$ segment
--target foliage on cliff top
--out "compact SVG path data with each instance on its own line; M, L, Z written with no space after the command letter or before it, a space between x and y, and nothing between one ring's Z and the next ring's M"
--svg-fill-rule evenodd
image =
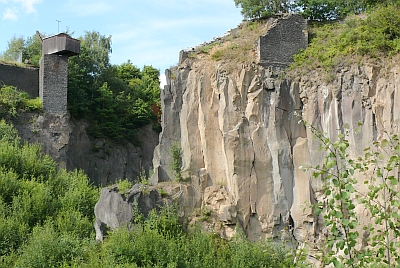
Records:
M20 53L22 53L22 64L25 64L25 61L35 66L39 66L39 62L41 55L41 48L42 44L40 38L35 33L34 35L25 39L22 37L18 37L14 36L8 43L6 51L0 53L0 59L6 62L15 62L19 57Z
M364 57L369 57L375 59L380 59L392 56L400 52L400 1L399 3L379 6L362 16L353 16L348 18L343 22L339 22L328 24L313 24L309 29L309 35L311 39L308 47L293 57L295 61L291 68L303 68L307 70L322 68L328 71L346 62L358 60Z
M255 19L267 17L277 13L285 13L298 12L308 19L318 21L325 21L342 19L350 14L359 14L368 10L378 4L387 4L395 2L397 0L298 0L294 1L290 0L234 0L235 6L242 8L241 13L245 19Z
M27 111L25 112L41 111L42 107L42 101L38 98L31 99L28 94L28 93L21 91L14 87L10 86L2 85L4 86L0 86L0 118L6 118L15 117L18 111Z
M104 36L97 32L87 32L84 36L80 37L81 43L81 55L69 58L68 99L68 109L73 117L86 119L90 122L89 133L95 137L107 137L121 142L128 140L132 142L136 141L135 133L138 128L149 123L158 124L157 117L152 108L156 104L160 107L159 71L151 66L144 66L142 70L129 61L120 65L112 65L109 60L111 49L111 36Z

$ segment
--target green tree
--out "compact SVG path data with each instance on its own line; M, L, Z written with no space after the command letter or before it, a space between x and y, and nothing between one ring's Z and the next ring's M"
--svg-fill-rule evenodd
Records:
M397 134L391 134L386 131L380 141L373 142L369 147L365 148L363 154L354 158L350 157L349 148L350 144L348 138L350 131L345 123L343 134L338 134L338 141L333 141L313 126L309 126L312 132L321 142L321 149L326 152L326 156L323 160L322 164L315 167L305 167L313 169L313 177L321 179L324 192L323 200L314 205L315 212L322 215L324 219L324 225L328 231L325 235L325 244L321 251L321 261L327 265L332 264L336 267L371 267L398 267L400 263L400 254L398 250L400 243L399 219L400 199L400 194L398 190L398 169L400 165L400 140ZM364 222L360 220L360 216L356 211L356 205L358 211L367 210L371 216L371 222ZM363 241L364 245L360 247L359 243L361 239L358 226L364 230ZM359 191L361 179L368 188L367 192Z
M272 15L275 13L288 13L291 9L291 2L286 0L235 0L235 5L242 8L241 13L245 19L256 19L261 18Z
M142 75L140 68L137 67L130 62L130 60L129 60L125 63L120 64L122 65L117 66L117 77L123 80L125 83L129 85L132 80L135 79L140 79Z
M42 42L40 38L36 33L32 36L27 38L24 45L23 57L23 61L27 60L27 61L36 66L39 66L39 62L42 55Z
M16 37L15 34L9 42L8 40L6 51L3 52L2 57L5 61L16 61L21 53L23 53L25 46L25 42L23 37Z
M341 0L337 1L333 0L299 0L294 4L299 12L306 18L311 20L320 21L325 21L342 19L351 14L359 14L366 11L374 9L377 6L384 6L389 4L393 4L399 1L395 0L353 0Z
M22 52L22 62L26 61L32 65L39 66L39 61L41 57L42 52L41 51L42 47L42 43L39 37L35 34L25 40L23 37L18 37L14 36L8 43L6 51L2 53L2 58L6 61L16 61Z
M98 97L98 88L102 86L105 81L107 70L111 67L109 57L111 50L111 36L106 37L97 32L86 32L84 36L79 38L81 41L81 52L78 56L70 58L69 63L68 96L68 104L71 114L75 117L82 118L87 114L95 98Z

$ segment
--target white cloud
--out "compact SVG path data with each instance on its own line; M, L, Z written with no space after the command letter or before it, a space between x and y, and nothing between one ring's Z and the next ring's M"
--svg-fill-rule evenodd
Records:
M34 13L36 12L36 8L35 10L34 5L39 4L43 1L41 0L13 0L14 2L19 3L21 4L24 9L26 13Z
M3 20L7 20L16 21L18 20L18 10L15 8L6 8L4 12L3 13Z

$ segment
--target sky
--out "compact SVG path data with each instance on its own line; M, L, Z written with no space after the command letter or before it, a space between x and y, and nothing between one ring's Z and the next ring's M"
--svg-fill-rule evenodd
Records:
M9 40L14 36L27 38L35 34L36 30L47 36L67 31L71 33L74 38L84 35L85 31L97 31L106 36L112 35L112 45L111 64L120 64L129 60L136 66L141 68L145 65L151 65L159 70L163 74L166 69L177 64L180 50L197 45L205 41L210 41L217 36L221 36L230 29L236 27L242 20L240 9L236 7L233 0L106 0L0 0L0 52L6 51Z

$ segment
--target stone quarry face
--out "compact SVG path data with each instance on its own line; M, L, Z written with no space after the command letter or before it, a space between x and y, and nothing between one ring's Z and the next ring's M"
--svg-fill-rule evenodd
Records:
M228 230L234 223L239 223L250 239L255 240L265 237L277 237L288 224L294 225L293 233L298 241L312 240L316 242L323 228L323 219L316 217L309 205L322 200L321 181L313 178L310 171L304 172L301 167L309 165L314 166L321 163L324 153L319 150L319 141L314 138L310 130L297 122L302 118L324 132L334 141L347 123L350 129L361 128L358 132L350 131L350 156L357 156L372 142L381 138L384 130L398 133L400 93L400 67L396 65L384 68L366 62L362 65L354 65L337 70L332 81L326 82L321 72L292 75L293 78L278 77L260 65L244 65L241 69L231 72L224 71L224 64L186 59L177 68L167 72L167 85L162 91L163 128L153 161L155 172L152 183L175 180L168 164L172 161L169 151L172 142L177 142L182 146L183 177L191 180L190 186L200 199L196 204L211 208ZM186 195L187 201L193 197Z

